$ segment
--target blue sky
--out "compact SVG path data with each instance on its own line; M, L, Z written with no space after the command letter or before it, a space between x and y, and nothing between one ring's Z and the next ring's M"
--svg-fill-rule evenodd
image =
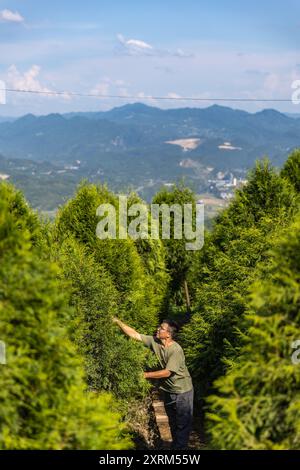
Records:
M37 114L86 110L104 110L130 102L139 101L166 108L188 106L208 106L214 103L213 98L218 97L274 99L291 97L293 80L300 79L300 2L295 0L279 1L264 0L247 2L233 0L139 1L94 0L41 2L36 0L0 1L0 80L4 81L7 88L17 88L47 92L66 91L101 95L102 98L43 95L6 93L6 104L0 105L0 115L20 115L30 112ZM300 106L287 103L226 103L226 105L255 112L268 106L284 111L300 113ZM205 102L176 101L172 98L188 96L194 98L208 98ZM145 96L164 96L168 100L145 99ZM103 98L108 95L122 95L122 99Z

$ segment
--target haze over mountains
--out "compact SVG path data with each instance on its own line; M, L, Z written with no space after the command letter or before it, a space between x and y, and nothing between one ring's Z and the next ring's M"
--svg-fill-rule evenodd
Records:
M169 184L182 178L198 192L211 191L209 180L213 180L219 172L230 172L237 178L245 177L247 170L252 167L256 159L267 155L276 166L281 166L290 151L300 145L300 118L291 117L269 108L255 114L216 105L205 108L184 108L164 110L139 103L118 107L106 112L55 114L44 116L27 115L12 121L0 122L0 173L7 176L23 189L35 206L44 209L53 209L74 191L76 184L84 177L94 182L106 182L115 190L135 189L148 200L161 184Z

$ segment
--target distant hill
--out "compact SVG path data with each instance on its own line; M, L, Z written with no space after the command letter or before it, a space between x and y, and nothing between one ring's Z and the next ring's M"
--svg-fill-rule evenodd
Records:
M300 119L300 113L284 113L289 117L297 119Z
M269 109L253 114L217 105L202 109L194 108L184 108L165 110L137 103L118 107L106 112L59 114L53 114L37 117L31 114L22 117L12 122L4 122L0 124L0 153L15 158L31 158L35 160L48 160L52 162L68 162L78 159L92 165L103 163L107 160L122 158L123 161L137 154L143 163L152 158L157 162L154 152L159 152L162 159L165 154L181 156L179 149L164 143L167 141L186 138L199 138L203 143L188 155L200 162L229 170L232 166L243 167L250 167L256 158L267 153L275 163L280 164L284 161L287 151L291 148L299 145L300 120L289 117L277 111ZM226 158L223 150L218 147L228 140L234 147L239 147L239 151L226 151Z
M18 118L10 117L0 116L0 123L5 122L11 122L17 119Z
M60 114L51 114L44 116L36 116L29 114L10 122L0 122L0 153L8 159L23 159L38 162L45 161L59 170L65 179L73 173L75 181L85 177L94 181L106 181L116 189L130 187L140 191L142 195L149 196L159 184L171 182L184 177L193 183L196 190L209 190L208 180L221 171L230 171L236 175L245 173L254 163L257 158L268 155L274 164L280 166L293 148L300 146L300 120L272 109L267 109L254 114L217 105L206 108L181 108L164 110L139 103L135 103L115 108L110 111ZM76 167L76 161L81 161L75 171L64 167Z

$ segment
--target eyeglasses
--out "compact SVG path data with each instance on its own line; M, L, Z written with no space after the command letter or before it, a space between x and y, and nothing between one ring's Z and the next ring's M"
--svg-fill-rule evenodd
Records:
M157 330L169 331L168 330L167 328L159 327L158 326Z

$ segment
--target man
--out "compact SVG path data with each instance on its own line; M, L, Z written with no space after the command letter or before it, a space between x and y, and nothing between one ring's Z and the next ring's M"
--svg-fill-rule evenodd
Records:
M191 429L193 413L193 386L191 377L185 364L185 359L183 351L180 345L174 340L175 336L178 331L178 327L176 323L170 320L163 320L160 326L157 330L156 336L144 335L139 333L114 316L113 320L121 329L129 337L143 342L144 345L152 349L156 355L162 368L161 370L143 373L146 379L161 379L161 383L160 388L163 392L164 405L168 416L172 437L172 449L186 449L188 445L189 436Z

